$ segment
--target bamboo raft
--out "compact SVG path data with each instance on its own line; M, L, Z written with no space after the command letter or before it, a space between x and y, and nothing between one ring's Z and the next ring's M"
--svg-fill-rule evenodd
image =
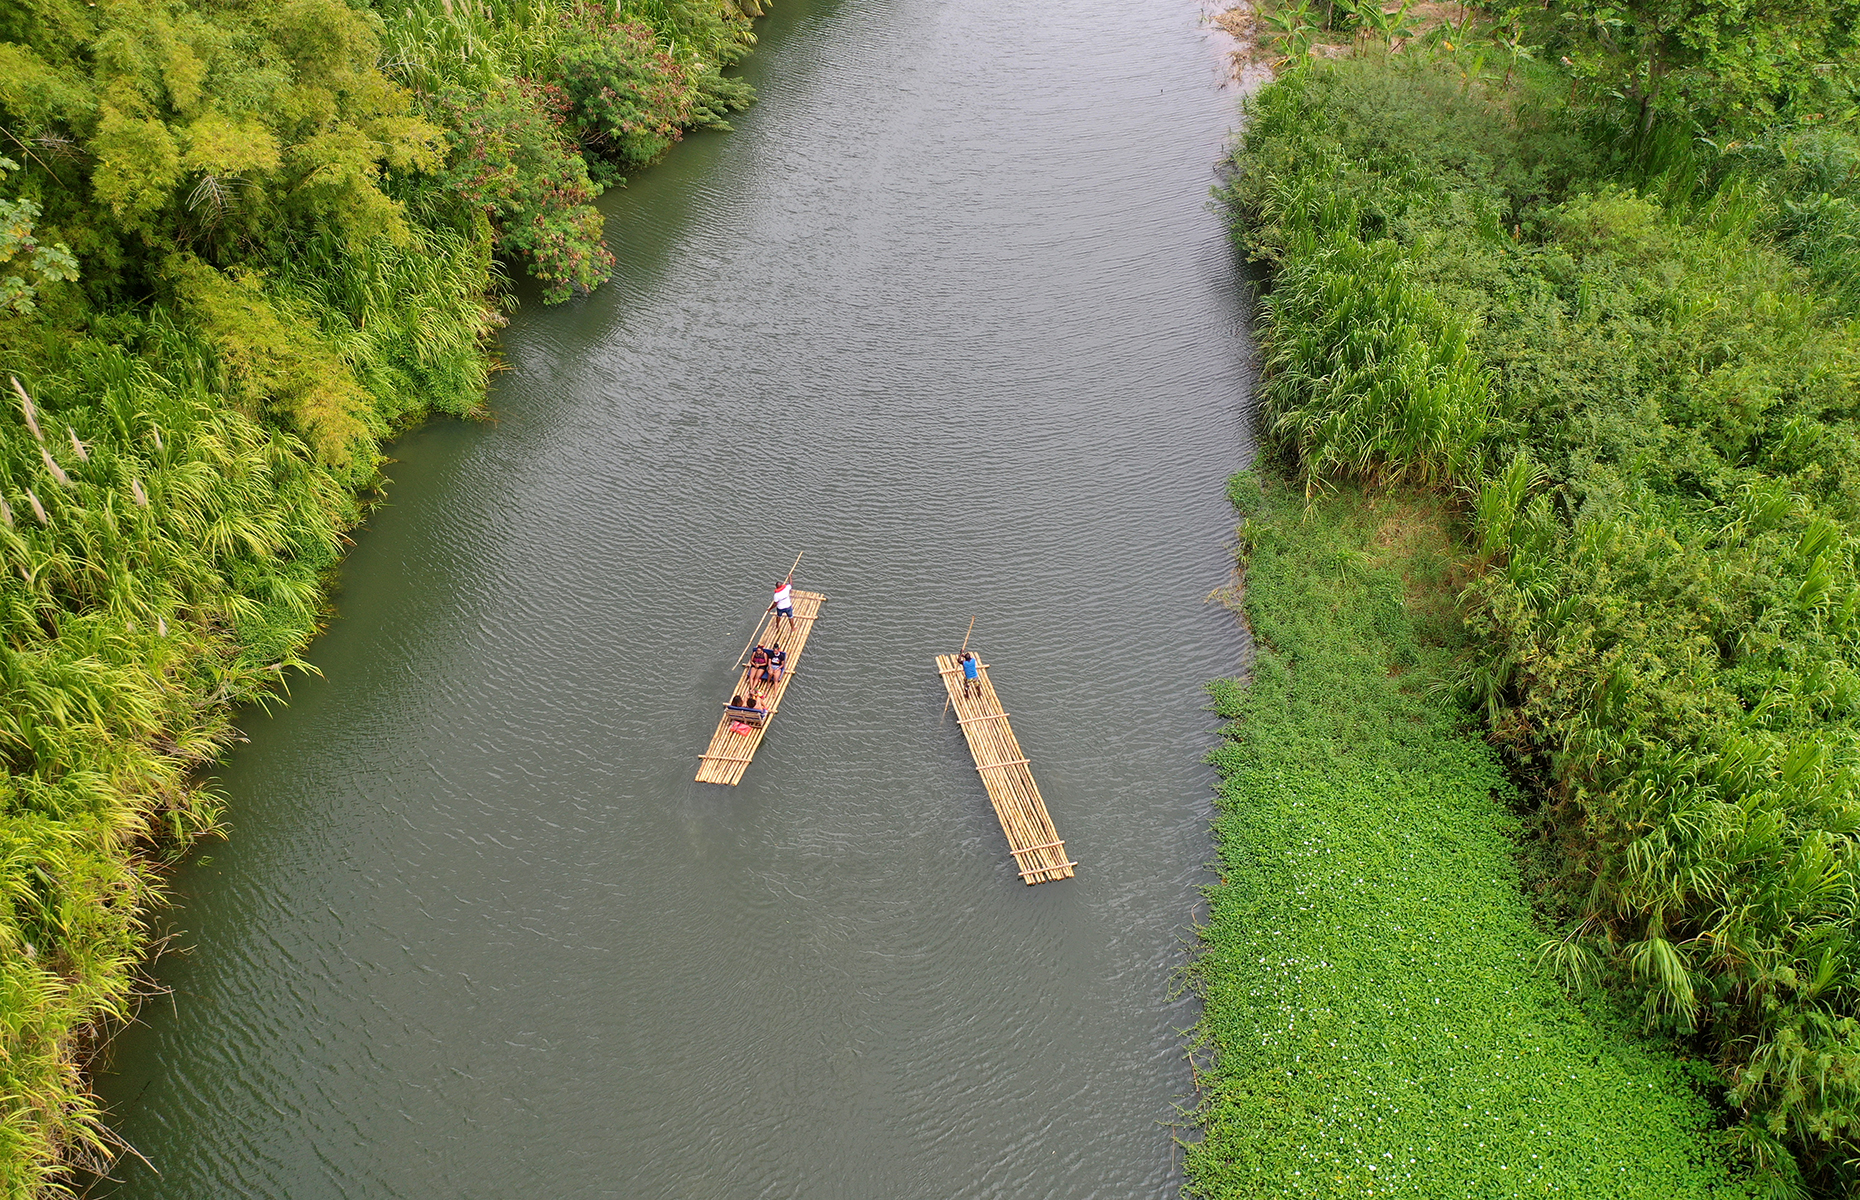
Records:
M962 667L956 655L939 655L936 659L938 670L1002 827L1021 878L1029 885L1073 877L1077 863L1068 859L1038 789L989 677L986 664L979 664L979 681L974 695L965 694Z
M695 778L699 782L734 786L739 783L760 744L797 669L802 652L826 596L797 589L792 592L793 621L791 629L784 620L780 629L774 627L779 618L772 612L767 613L751 642L774 647L779 636L779 647L787 653L786 668L774 685L757 684L755 697L764 714L759 724L745 726L747 733L732 727L742 725L741 714L733 712L727 704ZM740 693L743 678L739 675L733 688Z

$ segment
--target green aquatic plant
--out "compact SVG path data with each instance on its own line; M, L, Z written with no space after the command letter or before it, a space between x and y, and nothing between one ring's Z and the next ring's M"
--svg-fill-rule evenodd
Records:
M1203 1136L1186 1147L1189 1194L1225 1198L1572 1194L1659 1199L1751 1197L1713 1131L1715 1113L1694 1087L1697 1068L1638 1036L1605 1005L1579 1006L1534 966L1538 931L1513 861L1513 786L1498 755L1468 728L1468 715L1447 687L1460 630L1429 615L1451 610L1459 561L1450 506L1436 495L1397 487L1368 493L1347 484L1308 503L1297 487L1265 475L1239 475L1229 487L1244 522L1245 611L1258 648L1247 685L1214 684L1216 710L1231 722L1212 760L1218 769L1218 871L1192 975L1205 1000L1197 1075Z

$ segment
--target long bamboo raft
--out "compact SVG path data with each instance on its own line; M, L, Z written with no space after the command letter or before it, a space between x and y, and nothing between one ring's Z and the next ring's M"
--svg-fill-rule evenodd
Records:
M799 665L802 651L827 596L797 589L792 592L793 625L769 612L758 629L752 643L783 649L787 653L786 668L773 685L756 684L756 704L765 714L758 725L746 725L727 704L706 753L702 755L696 781L734 786L739 783L760 744ZM733 685L736 692L742 692L743 678L740 674Z
M1029 885L1073 877L1077 863L1067 859L1063 841L1059 838L1038 789L989 677L986 663L979 666L979 680L974 695L965 693L962 667L956 655L938 655L935 662L990 798L1006 835L1019 875Z

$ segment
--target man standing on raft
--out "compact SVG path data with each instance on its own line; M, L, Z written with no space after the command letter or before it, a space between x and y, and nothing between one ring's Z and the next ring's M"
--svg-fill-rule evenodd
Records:
M782 581L775 586L772 603L768 611L775 612L778 622L783 618L787 619L790 630L792 630L794 618L792 603L791 579Z

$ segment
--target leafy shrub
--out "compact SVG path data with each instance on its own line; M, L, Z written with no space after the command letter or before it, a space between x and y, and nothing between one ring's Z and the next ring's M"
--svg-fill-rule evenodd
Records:
M39 214L38 205L29 198L9 200L0 197L0 313L25 314L36 308L39 288L45 284L71 281L77 277L76 261L67 247L61 244L44 244L35 235L35 224ZM0 155L0 178L19 169L19 164Z
M586 164L567 132L568 97L561 88L522 81L508 81L479 94L452 87L435 99L433 107L444 120L452 150L445 168L434 181L490 217L500 248L521 258L545 287L544 302L560 302L577 289L590 290L605 279L615 260L602 242L602 217L591 205L601 189L590 180Z
M563 39L559 70L575 119L589 142L624 165L649 163L671 145L691 123L695 95L693 71L659 45L652 29L644 24L613 19L606 10L589 4L575 11L571 33Z
M1852 282L1840 266L1847 186L1841 138L1788 142L1790 154L1744 154L1740 169L1675 157L1655 177L1605 153L1578 151L1582 133L1553 88L1500 94L1428 83L1431 67L1367 55L1281 81L1258 99L1229 195L1252 256L1276 268L1267 307L1267 393L1283 448L1310 477L1432 478L1460 491L1487 569L1465 594L1472 645L1464 683L1531 792L1525 833L1546 848L1542 905L1563 927L1544 951L1572 987L1602 986L1636 1006L1646 1024L1711 1052L1740 1147L1775 1195L1860 1187L1860 942L1860 637L1860 436L1851 399L1860 389L1860 331L1840 316ZM1409 338L1432 353L1455 350L1464 329L1468 376L1489 379L1489 416L1468 448L1443 457L1428 438L1400 436L1387 384ZM1463 121L1488 150L1451 131Z

